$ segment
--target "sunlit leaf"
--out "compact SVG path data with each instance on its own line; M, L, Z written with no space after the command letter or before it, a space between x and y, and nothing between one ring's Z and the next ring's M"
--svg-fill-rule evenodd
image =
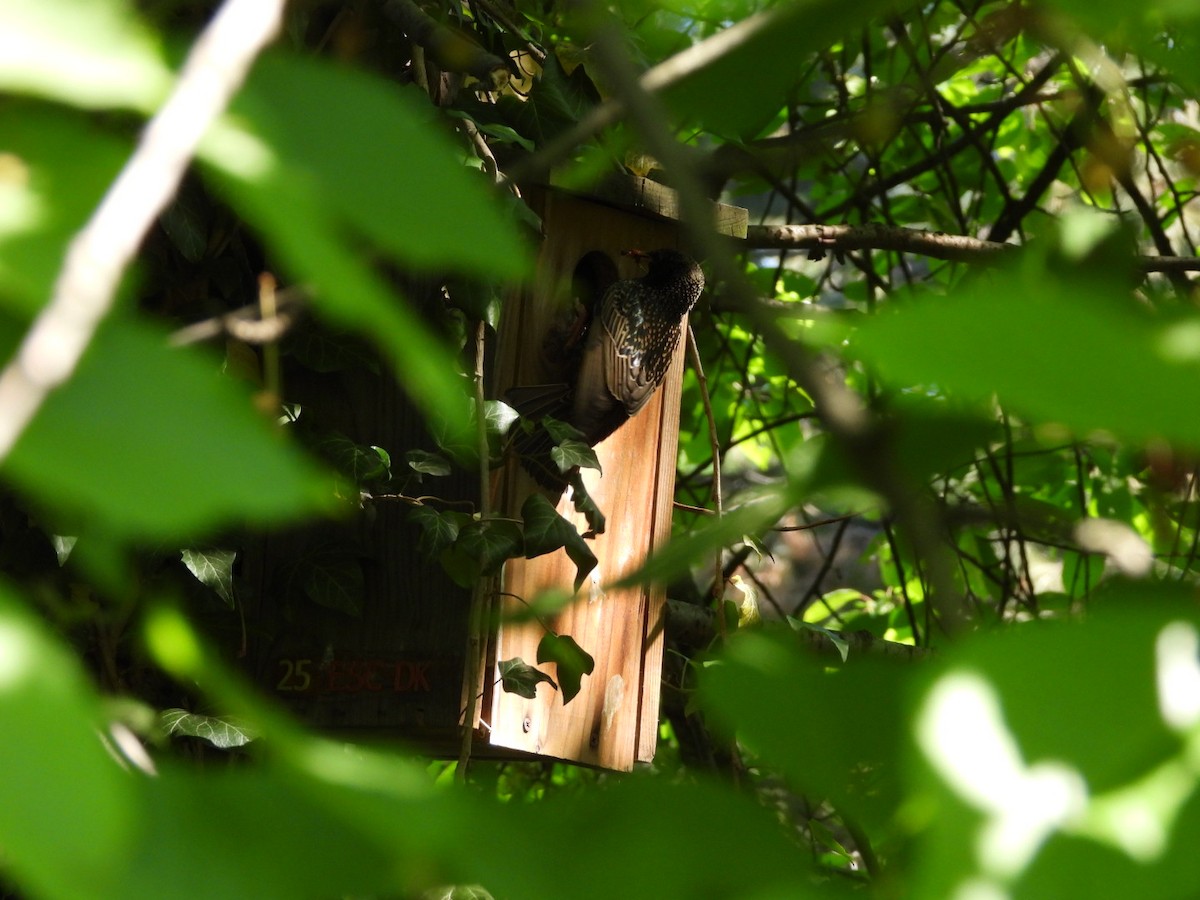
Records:
M47 896L102 896L113 888L112 868L132 846L137 805L133 782L102 745L99 706L75 655L28 613L6 586L0 584L0 721L4 722L5 740L0 741L0 766L10 777L0 778L0 844L4 845L5 869L38 893Z
M182 560L190 572L203 584L215 591L231 608L234 604L233 581L232 567L236 557L236 551L228 550L212 550L208 551L184 550L182 554Z
M3 471L10 480L47 505L100 523L125 537L188 537L237 521L279 522L334 509L330 484L255 411L248 396L194 350L170 350L161 331L125 317L116 317L101 328L71 382L51 395L4 465Z
M82 3L69 0L6 0L0 8L0 86L9 91L26 92L80 106L97 108L120 107L149 111L164 97L172 76L155 37L125 0L88 0Z
M195 714L182 709L165 709L160 715L160 723L167 735L182 735L200 738L220 749L229 749L243 746L255 738L254 731L235 718L224 718Z

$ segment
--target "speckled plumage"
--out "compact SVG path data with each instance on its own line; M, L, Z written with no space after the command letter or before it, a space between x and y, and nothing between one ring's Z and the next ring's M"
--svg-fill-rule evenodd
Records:
M693 260L673 249L658 249L647 254L631 253L647 260L648 270L642 278L615 282L604 294L592 322L572 392L571 410L567 421L582 432L590 446L600 442L640 410L660 386L673 359L682 333L683 321L699 297L704 285L702 270Z
M681 337L684 320L704 288L703 272L693 260L672 248L649 252L627 251L628 255L646 260L648 267L644 277L614 282L601 297L586 324L586 339L581 350L576 350L577 363L567 384L526 386L511 389L505 397L521 414L535 419L547 415L565 421L581 432L586 443L593 446L606 438L641 409L660 386L672 362ZM567 482L548 457L553 442L543 428L517 439L516 448L526 467L545 488L561 488Z

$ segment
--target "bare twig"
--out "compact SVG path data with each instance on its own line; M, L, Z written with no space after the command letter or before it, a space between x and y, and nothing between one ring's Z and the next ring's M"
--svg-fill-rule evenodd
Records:
M1019 250L1019 245L906 227L871 224L859 226L858 225L753 225L748 228L745 245L754 249L776 249L805 250L818 254L870 249L911 253L956 262L987 264L998 262ZM1200 270L1200 257L1158 256L1140 256L1135 260L1142 273L1176 273Z
M171 96L148 125L134 153L83 230L73 239L49 304L41 311L12 361L0 375L0 460L6 456L49 394L70 377L104 317L108 314L122 274L135 254L148 228L173 196L201 138L243 82L253 60L278 31L285 0L227 0L193 47Z
M303 301L307 293L303 288L289 287L275 292L275 315L269 318L261 317L259 304L247 306L222 315L196 322L176 330L170 337L170 346L187 346L216 338L226 334L247 344L258 345L280 340L300 318L303 311Z
M712 453L713 467L711 495L715 510L715 515L719 520L723 515L723 493L721 479L721 448L710 398L707 380L693 330L689 324L687 328L687 344L690 361L696 373L709 432ZM715 560L715 572L712 591L714 600L718 605L723 598L725 581L722 570L721 553L718 549Z

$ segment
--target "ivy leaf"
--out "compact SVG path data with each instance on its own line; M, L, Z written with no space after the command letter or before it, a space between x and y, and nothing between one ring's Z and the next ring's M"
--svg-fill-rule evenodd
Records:
M390 477L390 456L379 447L361 445L342 434L334 432L324 436L316 442L314 449L335 468L357 485Z
M233 717L221 718L190 713L183 709L174 708L163 711L159 717L160 724L168 735L182 735L200 738L221 749L229 749L243 746L253 740L257 735L242 721Z
M573 590L578 591L584 580L597 564L597 559L582 537L570 522L563 518L542 494L532 494L523 504L521 514L524 524L526 558L531 558L563 548L576 567L577 571Z
M421 527L422 533L418 546L419 551L431 557L436 556L453 544L458 537L461 527L471 520L465 513L451 511L441 512L427 505L412 508L407 518Z
M406 451L405 457L406 462L411 469L420 474L440 477L449 475L452 470L450 462L438 454L428 451L417 449Z
M520 554L523 547L523 536L521 527L514 522L494 520L474 521L460 530L458 538L453 545L442 552L440 560L444 569L458 585L469 588L479 577L493 574L498 571L505 561Z
M592 537L604 533L606 529L606 518L589 493L579 475L575 473L571 480L573 505L577 512L584 515L590 530L584 537Z
M518 412L505 402L497 400L489 400L484 403L486 425L489 435L503 436L519 417Z
M231 609L235 604L233 589L232 567L237 551L227 550L199 551L195 550L184 550L181 555L185 566L201 583L215 591Z
M362 566L358 554L344 547L331 546L320 548L305 554L294 564L293 577L302 594L318 605L345 613L355 618L360 617L365 590Z
M584 441L583 433L570 424L547 415L539 420L539 424L545 429L554 443L559 444L568 440Z
M539 663L554 662L557 666L557 672L561 686L564 704L570 702L579 692L583 675L591 674L595 665L593 657L581 648L573 638L567 635L557 635L551 632L545 635L539 643L536 657Z
M539 683L546 682L554 689L558 691L558 686L550 676L523 661L519 656L499 663L499 668L503 690L509 693L513 693L528 699L534 699L536 695L536 688Z
M550 450L550 456L562 472L566 472L576 467L594 469L602 472L598 458L593 449L583 441L572 439L567 439Z

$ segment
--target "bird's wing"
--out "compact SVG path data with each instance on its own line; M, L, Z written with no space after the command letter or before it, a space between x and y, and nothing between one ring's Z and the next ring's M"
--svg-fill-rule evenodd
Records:
M665 375L665 367L657 365L653 353L647 361L646 349L651 342L653 324L648 320L645 309L637 297L643 286L633 281L622 281L614 284L605 296L601 310L601 335L605 382L609 391L621 404L630 417L645 404Z

